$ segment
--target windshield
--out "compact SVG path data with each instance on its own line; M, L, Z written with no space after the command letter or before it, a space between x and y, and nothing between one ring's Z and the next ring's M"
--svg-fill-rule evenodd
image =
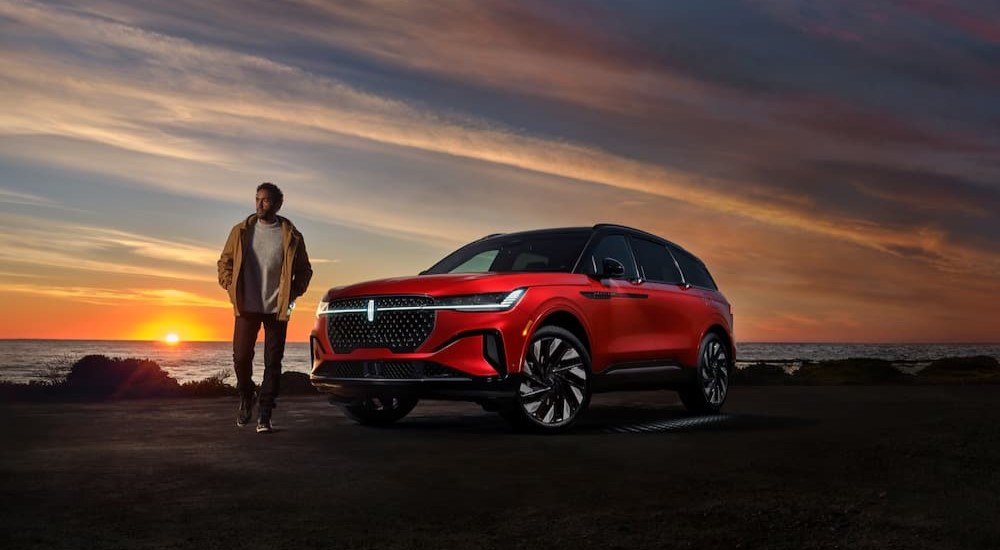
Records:
M592 231L588 229L562 232L521 233L487 238L467 245L447 256L424 273L431 274L489 272L571 272Z

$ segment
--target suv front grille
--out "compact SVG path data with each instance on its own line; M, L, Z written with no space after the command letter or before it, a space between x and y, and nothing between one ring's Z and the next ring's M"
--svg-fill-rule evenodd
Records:
M377 379L410 380L453 378L468 378L468 376L456 370L436 363L425 361L338 361L324 363L316 373L319 376L342 379L355 379L366 378Z
M360 310L347 313L333 313L327 315L327 332L335 353L348 353L360 348L387 348L394 353L406 353L415 351L432 333L436 318L435 310L408 309L398 310L386 310L390 308L416 308L433 304L433 299L428 296L381 296L383 297L355 298L333 301L329 306L328 311L343 310ZM368 321L368 310L373 312L373 319ZM370 301L374 302L370 309L369 305Z

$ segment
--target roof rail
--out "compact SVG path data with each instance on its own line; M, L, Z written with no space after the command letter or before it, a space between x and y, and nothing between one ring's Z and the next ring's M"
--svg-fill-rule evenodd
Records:
M505 233L492 233L480 238L473 242L478 242L491 238L502 235Z
M683 247L670 240L655 234L650 233L646 231L632 227L619 224L607 223L600 223L593 226L593 230L610 228L615 229L624 229L639 234L654 238L654 239L666 242L677 248L691 254Z
M632 227L619 224L607 223L598 223L593 226L594 231L595 230L603 228L618 228L625 229L642 232L642 231Z

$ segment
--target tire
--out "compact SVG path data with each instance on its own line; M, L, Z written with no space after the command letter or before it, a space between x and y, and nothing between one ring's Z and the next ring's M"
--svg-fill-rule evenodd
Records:
M418 402L417 398L392 396L378 396L364 399L358 402L344 405L344 409L347 415L360 424L370 426L388 426L401 419L411 412Z
M718 412L725 402L728 392L732 362L729 356L729 350L720 336L714 333L709 333L703 339L699 348L698 363L696 369L696 381L690 386L679 391L679 396L683 404L688 411L697 414L709 414Z
M501 416L519 428L548 433L569 429L589 405L591 394L591 369L589 353L579 339L567 330L554 326L543 326L531 336L521 368L521 380L513 402L500 412Z

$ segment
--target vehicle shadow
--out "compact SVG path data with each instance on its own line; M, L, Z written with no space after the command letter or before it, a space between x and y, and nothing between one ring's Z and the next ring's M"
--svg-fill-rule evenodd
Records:
M783 429L808 426L818 423L815 419L739 413L724 413L705 415L694 415L679 407L669 408L639 408L627 406L605 406L591 408L586 415L580 418L572 433L647 433L670 432L719 431L753 431Z
M764 431L804 427L816 424L818 420L807 418L737 413L725 413L710 415L692 415L680 407L665 407L645 408L630 406L592 406L578 421L572 429L560 436L607 434L724 431ZM518 431L496 414L486 413L460 415L448 414L428 414L411 416L388 429L403 431L424 431L446 433L450 432L492 434L499 433L532 433Z

